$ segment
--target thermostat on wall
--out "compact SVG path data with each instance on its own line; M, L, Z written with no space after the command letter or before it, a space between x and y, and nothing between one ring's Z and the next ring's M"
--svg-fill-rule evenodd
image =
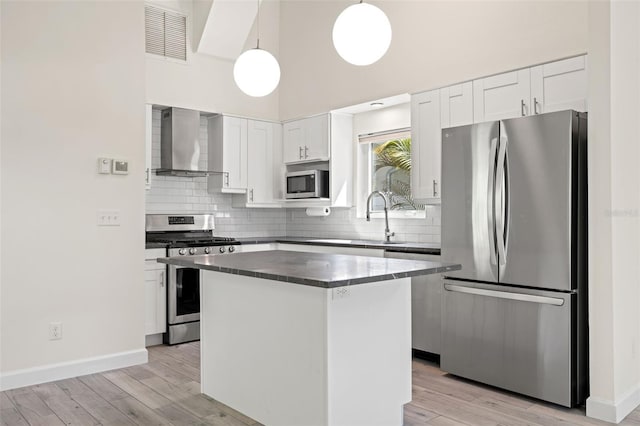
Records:
M112 173L115 174L128 174L128 161L114 159L112 162Z
M108 158L98 158L98 172L101 174L110 174L111 172L112 164L112 160Z

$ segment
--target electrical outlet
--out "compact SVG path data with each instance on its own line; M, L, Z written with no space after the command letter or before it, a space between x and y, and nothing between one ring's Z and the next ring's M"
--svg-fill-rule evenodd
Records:
M332 299L340 299L348 297L350 293L348 287L337 287L332 290Z
M51 322L49 326L49 340L57 340L62 339L62 323L60 322Z

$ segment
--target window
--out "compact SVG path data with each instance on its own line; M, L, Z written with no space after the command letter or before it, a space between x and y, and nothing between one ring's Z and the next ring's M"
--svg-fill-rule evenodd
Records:
M373 191L379 191L387 195L390 202L389 211L398 213L393 216L416 216L416 211L424 210L425 206L415 201L411 194L411 134L409 128L364 135L359 135L360 157L360 165L363 170L359 174L360 178L366 180L361 187L366 193L365 197ZM383 197L373 197L371 204L371 211L383 211L384 203ZM366 197L362 202L366 211Z

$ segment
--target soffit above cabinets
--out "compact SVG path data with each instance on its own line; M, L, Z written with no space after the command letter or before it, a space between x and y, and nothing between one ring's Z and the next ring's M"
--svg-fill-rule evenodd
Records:
M234 60L242 53L258 12L258 1L218 0L202 0L194 2L194 36L196 43L196 52L202 53L226 59Z

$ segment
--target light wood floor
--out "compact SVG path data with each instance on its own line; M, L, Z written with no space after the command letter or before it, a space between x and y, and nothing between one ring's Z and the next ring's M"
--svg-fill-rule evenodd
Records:
M258 423L228 407L199 393L199 342L170 347L160 346L149 348L149 364L8 391L0 393L0 424L5 425L177 425L257 426ZM488 425L604 425L608 424L584 417L584 410L570 410L454 377L444 373L435 364L420 360L413 360L413 401L405 407L405 426L428 425L464 425L481 426ZM640 425L640 410L636 410L624 421L623 425Z

